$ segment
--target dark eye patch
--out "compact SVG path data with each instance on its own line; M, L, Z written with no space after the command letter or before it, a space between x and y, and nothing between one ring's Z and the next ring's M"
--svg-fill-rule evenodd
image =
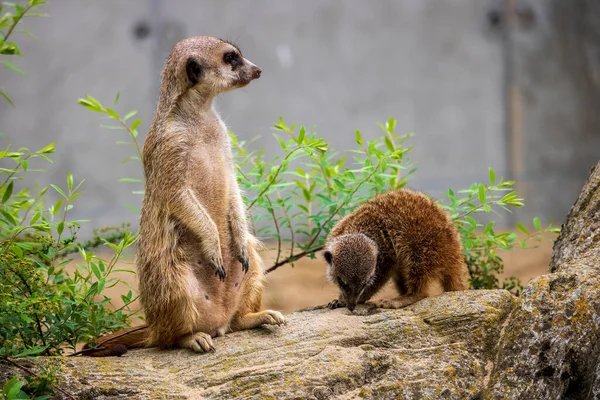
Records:
M225 63L230 65L235 68L243 63L241 57L235 52L231 51L224 54L223 59Z

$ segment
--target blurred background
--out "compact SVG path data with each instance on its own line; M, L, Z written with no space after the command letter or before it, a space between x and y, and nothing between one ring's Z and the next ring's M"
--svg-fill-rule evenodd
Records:
M67 170L87 181L71 215L73 219L93 219L82 231L82 237L90 236L92 228L129 222L136 226L138 215L122 205L140 206L141 197L130 194L137 187L117 182L120 177L142 177L140 163L120 163L133 149L115 145L124 132L103 130L99 116L78 105L76 100L88 94L109 105L120 91L119 114L136 108L143 122L139 129L144 134L154 113L162 65L175 42L192 35L218 36L236 42L246 57L264 70L261 79L242 90L226 94L217 100L217 108L228 127L244 140L260 135L254 146L279 149L270 132L278 117L310 127L340 150L354 147L354 133L357 128L369 139L381 134L377 124L395 116L398 133L416 132L410 143L416 147L411 157L418 169L409 185L437 197L448 188L461 189L478 180L488 181L488 167L515 181L526 206L496 223L508 230L517 220L528 222L536 215L544 222L561 223L574 202L592 166L600 157L600 2L592 0L334 0L323 1L264 0L244 1L146 0L52 1L45 8L51 18L29 19L24 23L40 40L23 37L19 40L24 58L15 63L29 75L24 77L0 68L0 81L17 108L0 101L0 131L10 136L16 146L40 148L57 139L56 164L49 167L49 173L31 176L41 184L64 182ZM545 271L552 244L507 259L507 272L527 278ZM324 294L321 261L295 266L313 275L298 280L300 300ZM267 294L266 302L289 310L309 303L293 303L288 292ZM287 283L288 266L273 274L280 287ZM306 285L316 288L314 294L306 292Z

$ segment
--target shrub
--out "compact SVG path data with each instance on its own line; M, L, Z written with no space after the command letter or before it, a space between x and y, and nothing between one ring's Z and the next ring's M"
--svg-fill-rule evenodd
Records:
M0 291L0 357L30 356L38 354L51 355L60 354L66 349L75 349L76 344L129 325L129 303L134 300L132 291L121 297L126 305L114 311L106 307L112 300L102 294L104 290L121 282L111 276L119 259L136 239L127 229L105 229L97 232L93 239L84 243L77 242L77 234L81 221L72 221L67 217L81 191L82 181L76 183L72 174L67 174L66 185L62 187L53 184L46 187L25 187L21 181L26 173L42 171L31 167L40 162L53 162L50 157L55 148L55 142L37 151L21 148L13 149L12 143L7 143L0 152ZM0 29L5 32L0 40L0 54L13 56L21 54L18 45L8 40L23 17L42 14L34 14L44 2L39 0L29 0L26 6L4 3L0 12L5 12L0 18ZM105 242L115 253L109 260L100 259L89 249ZM73 272L68 274L65 268L73 260L64 258L75 252L80 252L82 261L77 263ZM45 196L49 189L55 191L61 196L54 204L47 204ZM22 73L13 63L2 59L1 63L10 69ZM0 93L12 105L9 94ZM1 141L11 142L5 138Z

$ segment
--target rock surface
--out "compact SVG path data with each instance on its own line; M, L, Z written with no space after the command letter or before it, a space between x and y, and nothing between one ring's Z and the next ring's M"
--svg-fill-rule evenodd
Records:
M79 399L230 399L476 399L600 399L600 202L600 166L599 162L572 209L555 244L550 274L531 280L518 299L504 290L455 292L423 300L402 310L370 310L364 306L355 311L318 309L301 311L288 315L288 325L235 333L215 340L217 353L194 354L186 350L161 351L154 349L134 350L120 358L60 358L62 386ZM0 382L18 371L0 360Z
M357 309L359 315L352 314L346 309L331 310L323 309L297 312L289 316L287 325L231 334L215 340L216 353L195 354L187 350L160 351L155 349L132 350L120 358L62 358L62 387L81 399L119 398L142 399L175 398L203 399L256 398L264 399L389 398L473 398L482 393L487 370L486 365L493 350L502 325L516 299L506 290L456 292L425 300L403 310L372 310L375 314L367 314L367 308Z
M572 399L600 399L600 162L593 169L587 182L562 227L561 233L556 241L550 267L553 273L532 280L526 287L507 321L499 346L487 394L487 398Z

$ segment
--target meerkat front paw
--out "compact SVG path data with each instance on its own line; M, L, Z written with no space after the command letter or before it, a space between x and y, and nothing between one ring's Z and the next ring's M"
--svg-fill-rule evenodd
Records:
M330 309L333 309L346 307L346 305L344 301L337 299L334 300L328 303L327 307Z
M247 273L249 269L249 258L245 244L241 249L239 254L237 258L237 260L241 263L243 272Z

